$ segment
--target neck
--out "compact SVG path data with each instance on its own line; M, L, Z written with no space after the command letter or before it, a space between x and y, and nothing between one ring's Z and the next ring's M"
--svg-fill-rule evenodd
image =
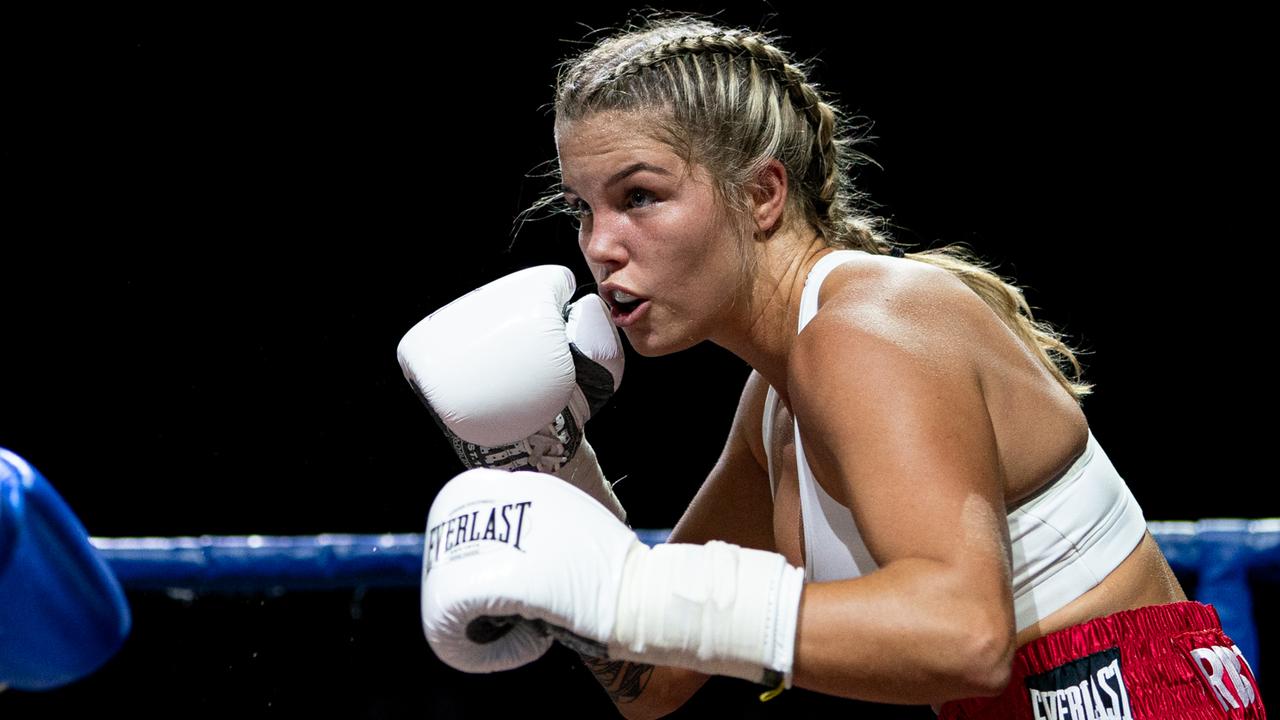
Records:
M756 270L741 292L742 296L734 305L734 316L721 326L724 330L709 339L741 358L762 375L789 407L786 382L790 355L797 335L800 303L806 279L813 266L834 249L825 245L819 235L807 241L776 236L762 243L762 249L757 256Z

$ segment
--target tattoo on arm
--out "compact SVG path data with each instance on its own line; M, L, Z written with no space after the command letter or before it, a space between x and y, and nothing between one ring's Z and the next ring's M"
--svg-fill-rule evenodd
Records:
M583 662L594 674L615 704L632 702L642 693L650 680L654 670L653 665L617 660L610 660L581 655Z

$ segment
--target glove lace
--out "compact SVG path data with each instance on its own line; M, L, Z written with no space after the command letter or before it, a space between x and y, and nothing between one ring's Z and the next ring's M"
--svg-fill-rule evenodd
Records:
M553 422L527 438L529 449L528 463L540 472L553 474L568 461L565 444L556 433Z

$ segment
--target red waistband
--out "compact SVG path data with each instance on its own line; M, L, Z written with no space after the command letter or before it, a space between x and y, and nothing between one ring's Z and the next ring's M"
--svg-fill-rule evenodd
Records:
M1233 642L1223 633L1217 611L1209 605L1188 601L1122 611L1049 634L1026 644L1015 653L1010 681L1003 694L948 702L939 711L940 720L990 720L1010 718L1024 720L1057 717L1186 718L1266 718L1251 670Z
M1220 617L1212 606L1192 601L1186 601L1122 611L1060 630L1028 642L1016 652L1025 662L1025 671L1028 675L1046 672L1065 662L1114 647L1124 645L1149 657L1167 654L1170 650L1167 638L1171 635L1196 631L1221 629Z

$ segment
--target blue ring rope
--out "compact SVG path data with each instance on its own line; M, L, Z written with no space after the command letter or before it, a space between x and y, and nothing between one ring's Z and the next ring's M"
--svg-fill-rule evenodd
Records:
M212 536L164 538L91 538L125 589L205 592L263 592L276 595L287 590L318 590L363 587L417 587L421 578L422 534L347 535L325 534L316 536ZM1194 521L1154 521L1147 524L1175 572L1197 576L1195 600L1215 606L1227 634L1235 641L1257 675L1261 674L1259 646L1249 582L1280 580L1280 518L1259 520L1209 519ZM667 541L670 529L636 529L641 540L650 546Z

